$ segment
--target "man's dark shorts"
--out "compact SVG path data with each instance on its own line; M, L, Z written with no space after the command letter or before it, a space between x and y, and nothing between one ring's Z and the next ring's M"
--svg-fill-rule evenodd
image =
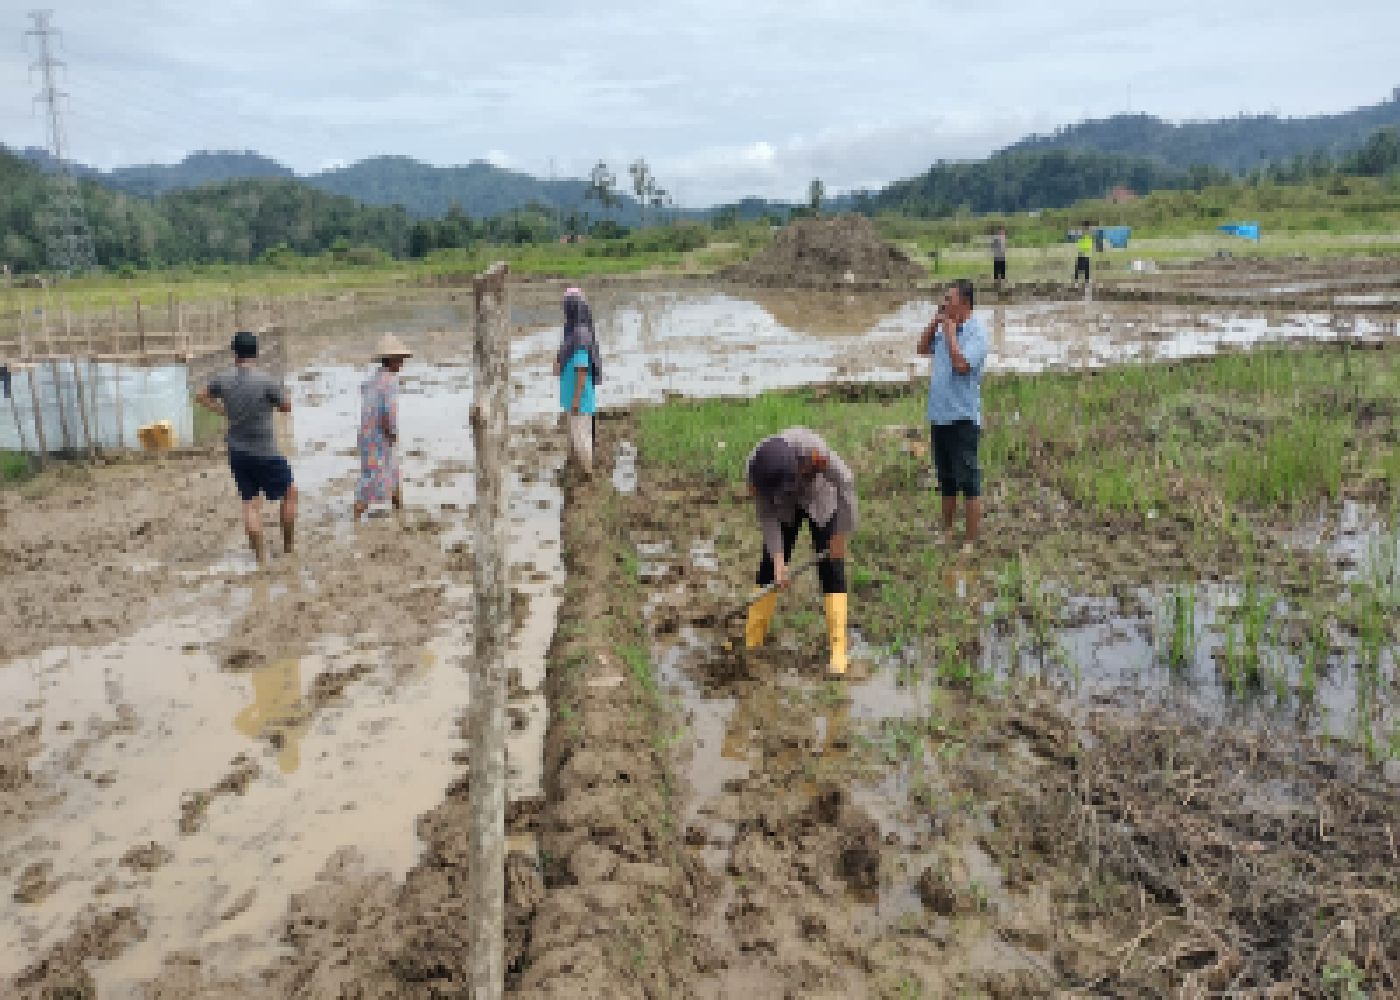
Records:
M966 497L981 497L981 472L978 453L980 438L980 427L972 420L960 420L949 424L931 424L931 445L939 493L944 498L961 494Z
M291 468L285 457L278 456L268 457L251 455L233 450L229 450L229 463L241 501L248 502L261 493L270 501L277 502L283 498L293 483Z

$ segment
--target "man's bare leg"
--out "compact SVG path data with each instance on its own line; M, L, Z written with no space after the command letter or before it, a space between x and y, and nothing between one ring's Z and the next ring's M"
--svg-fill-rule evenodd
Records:
M292 553L294 548L295 525L297 506L297 488L292 484L288 489L281 502L280 509L280 519L285 553Z
M980 529L980 523L982 511L982 501L980 497L966 497L965 502L966 544L973 545L978 541Z
M957 498L955 495L941 497L942 507L942 528L945 535L950 535L952 530L955 515Z
M403 507L402 495L401 488L394 490L391 495L391 506L397 511L402 511Z
M262 526L262 496L256 496L244 504L244 517L245 531L252 551L259 567L266 566L266 556Z

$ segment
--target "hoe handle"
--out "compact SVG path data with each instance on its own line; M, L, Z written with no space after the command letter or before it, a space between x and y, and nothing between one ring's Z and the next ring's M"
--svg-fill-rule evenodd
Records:
M724 624L740 614L746 612L752 604L778 588L778 583L774 581L755 592L739 604L732 608L721 617L720 623ZM826 551L822 551L811 559L791 569L789 573L789 582L798 575L811 569L827 559L828 555Z

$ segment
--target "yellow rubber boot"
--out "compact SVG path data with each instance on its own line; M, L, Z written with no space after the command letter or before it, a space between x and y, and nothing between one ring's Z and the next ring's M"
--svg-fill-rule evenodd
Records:
M830 650L830 659L828 673L832 676L841 676L845 674L848 666L847 649L847 603L848 595L844 593L825 594L825 609Z
M755 649L763 645L777 605L778 595L777 591L772 591L752 603L749 608L745 632L745 643L747 649Z

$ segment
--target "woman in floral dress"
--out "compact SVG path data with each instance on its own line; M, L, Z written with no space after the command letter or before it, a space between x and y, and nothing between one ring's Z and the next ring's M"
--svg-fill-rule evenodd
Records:
M374 355L381 367L361 386L362 402L358 439L360 474L356 489L354 517L357 521L372 504L391 503L396 510L402 509L400 471L396 449L399 383L398 372L411 353L394 334L384 334Z

